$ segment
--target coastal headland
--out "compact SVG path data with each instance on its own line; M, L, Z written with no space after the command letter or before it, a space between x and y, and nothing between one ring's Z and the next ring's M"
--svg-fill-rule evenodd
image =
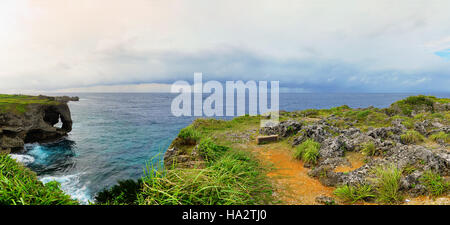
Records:
M117 185L98 193L95 198L95 204L178 205L205 205L314 204L450 204L449 192L450 156L450 99L419 95L409 97L393 103L388 108L351 108L345 105L328 109L312 109L288 112L280 111L280 123L271 127L260 127L260 121L267 116L242 116L227 120L200 118L181 130L164 154L164 160L159 164L143 165L145 173L141 179L119 181ZM26 142L48 142L62 137L72 130L72 122L67 102L78 98L36 96L0 95L0 124L1 146L0 162L1 174L0 187L4 191L0 203L5 204L78 204L59 189L57 181L43 185L33 172L10 157L8 153L21 150Z

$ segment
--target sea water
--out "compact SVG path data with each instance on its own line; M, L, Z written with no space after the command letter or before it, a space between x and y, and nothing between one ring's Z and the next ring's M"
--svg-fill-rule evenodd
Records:
M73 121L73 130L67 137L53 143L41 144L34 143L26 144L24 151L12 156L21 161L37 173L41 181L46 182L54 180L60 182L63 190L74 198L85 204L93 200L96 193L115 184L118 180L129 179L139 179L143 174L146 163L156 163L162 159L164 152L178 133L180 129L190 124L195 118L191 117L175 117L170 113L171 103L176 94L150 93L113 93L103 94L71 93L70 96L80 96L80 101L69 103ZM313 108L319 109L345 105L355 108L359 108L371 106L378 107L387 107L394 102L414 94L378 94L332 93L328 94L280 93L280 109L289 111ZM433 94L439 97L450 97L449 94Z

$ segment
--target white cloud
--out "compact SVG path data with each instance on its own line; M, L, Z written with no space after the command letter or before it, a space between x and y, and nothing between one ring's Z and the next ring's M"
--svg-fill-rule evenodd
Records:
M282 84L297 85L301 90L323 89L326 82L326 88L340 90L353 87L391 90L401 88L417 90L419 84L395 82L385 83L393 74L400 79L418 79L423 74L429 74L426 88L444 89L450 85L448 79L450 67L447 61L433 54L434 51L449 45L450 2L446 0L358 1L293 0L275 1L253 0L244 1L232 0L217 1L201 0L193 1L101 0L95 1L85 0L71 1L49 0L34 1L18 0L5 0L0 2L0 80L0 92L16 90L52 90L111 85L127 85L139 83L169 83L176 80L190 78L195 71L203 71L205 79L278 79Z

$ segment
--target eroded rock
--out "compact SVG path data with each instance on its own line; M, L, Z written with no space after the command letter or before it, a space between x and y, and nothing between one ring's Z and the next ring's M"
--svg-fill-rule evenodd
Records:
M51 97L39 96L42 98L48 98L56 101L51 104L45 104L31 103L26 106L26 111L22 113L10 112L9 111L0 113L0 148L4 151L9 149L13 152L23 149L24 143L37 142L44 142L53 141L67 135L72 129L72 120L69 108L67 104L67 99L59 100L55 97ZM62 123L62 128L54 127L60 120Z

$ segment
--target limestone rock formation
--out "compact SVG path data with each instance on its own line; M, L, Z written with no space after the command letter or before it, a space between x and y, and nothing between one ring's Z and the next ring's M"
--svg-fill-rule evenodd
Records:
M24 112L20 113L12 111L0 111L0 152L7 153L22 150L25 143L40 142L46 142L58 139L68 134L72 129L72 120L70 110L67 103L68 101L77 100L79 98L61 97L55 97L39 96L39 98L49 100L50 103L46 104L34 103L27 104ZM54 127L60 120L63 125L60 127Z

